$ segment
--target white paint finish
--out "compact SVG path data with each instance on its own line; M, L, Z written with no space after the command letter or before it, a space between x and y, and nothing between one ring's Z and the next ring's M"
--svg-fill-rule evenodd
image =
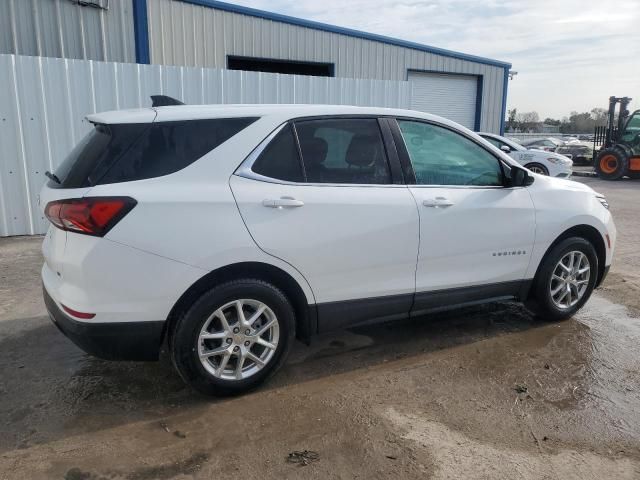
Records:
M411 190L419 207L420 217L420 248L416 277L416 290L426 291L524 279L531 256L536 227L535 214L532 201L526 188L501 188L445 187L411 186ZM422 204L439 198L450 206L432 207ZM502 256L506 252L526 252L522 254Z
M5 88L0 89L0 137L3 153L0 163L0 236L44 233L49 225L35 207L38 192L46 179L43 172L55 169L73 147L91 128L87 115L92 120L110 122L112 117L128 122L149 121L153 113L151 109L129 113L109 113L91 116L98 112L151 106L150 95L167 94L193 104L208 103L308 103L319 102L408 108L410 100L409 82L317 78L211 69L113 63L26 56L0 55L0 82Z
M415 110L432 113L446 118L465 126L470 129L475 129L476 109L476 101L478 85L478 78L473 76L459 75L449 75L437 73L409 72L408 79L412 86L412 95L411 108Z
M415 202L405 186L372 186L286 185L233 176L230 183L243 218L256 243L266 252L295 266L309 282L318 303L409 293L413 293L415 286L415 264L418 245L418 217ZM264 200L278 200L283 197L290 197L304 203L299 207L270 208L263 205Z
M165 320L174 304L186 289L204 275L206 271L105 239L68 232L66 249L62 252L44 242L43 251L46 260L42 273L44 285L55 301L77 311L97 313L91 321L100 322L151 321ZM63 265L60 276L49 265Z
M616 236L616 228L609 210L602 206L595 196L595 192L590 187L574 181L554 178L532 174L536 177L534 184L528 187L536 212L536 242L527 275L529 278L534 276L538 265L552 242L561 234L575 225L589 225L598 230L604 240L607 233L610 238L612 248L606 248L606 266L612 262Z
M152 63L159 64L225 68L228 55L335 63L335 77L405 81L409 70L424 70L473 75L482 75L484 79L483 88L481 130L499 132L502 119L502 99L504 72L502 67L483 64L468 60L457 59L423 51L306 27L185 3L178 0L148 0L150 54ZM203 32L200 28L184 29L181 24L198 26L202 20L207 27Z
M186 289L209 271L239 262L264 262L286 271L301 286L309 304L382 296L532 278L547 248L563 232L574 225L591 225L615 242L615 227L608 211L599 203L593 190L583 184L534 175L534 184L525 188L511 188L301 185L269 183L232 175L249 153L284 120L307 115L354 113L410 115L408 111L351 107L345 106L246 106L161 108L158 116L164 120L223 116L242 111L262 118L193 164L174 174L147 180L96 186L88 191L43 188L42 201L65 197L130 195L139 202L103 239L71 233L63 234L54 229L44 243L43 282L56 301L77 310L97 313L96 321L163 320ZM277 199L288 195L305 203L293 209L266 208L264 199ZM441 208L424 207L423 201L443 196L451 205ZM415 118L437 120L470 135L469 131L443 119L415 112ZM510 165L515 163L494 147L495 153ZM606 264L611 264L612 249L607 252ZM124 112L123 119L138 113ZM492 255L507 251L512 255Z

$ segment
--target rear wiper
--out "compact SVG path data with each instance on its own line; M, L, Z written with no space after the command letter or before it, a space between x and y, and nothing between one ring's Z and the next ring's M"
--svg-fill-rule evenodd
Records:
M46 171L45 174L46 178L47 177L58 184L62 184L60 180L55 174L50 172L51 171Z

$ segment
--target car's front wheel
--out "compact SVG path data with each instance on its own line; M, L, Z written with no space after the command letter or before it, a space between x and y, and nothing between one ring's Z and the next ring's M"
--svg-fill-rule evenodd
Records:
M214 288L200 297L178 321L173 332L171 346L173 361L182 378L196 390L209 395L225 395L244 392L258 386L278 369L284 361L294 338L295 324L293 308L284 294L275 286L257 279L243 279L226 283Z
M535 173L547 176L549 175L549 171L548 170L544 165L537 163L530 163L524 166L526 168Z
M559 242L544 258L536 275L532 289L532 297L526 305L542 319L554 321L568 318L578 311L588 300L596 284L598 273L598 259L594 247L589 241L579 237L572 237Z

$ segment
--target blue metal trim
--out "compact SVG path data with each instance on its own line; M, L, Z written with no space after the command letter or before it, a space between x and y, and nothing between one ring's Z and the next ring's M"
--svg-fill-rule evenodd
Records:
M482 110L482 106L483 84L484 78L482 75L478 75L477 81L476 104L475 118L474 125L474 129L477 133L481 128Z
M327 24L319 22L302 19L295 17L227 3L215 0L178 0L183 2L217 9L264 19L310 28L388 44L458 59L505 68L510 68L512 64L483 57L466 54L385 36Z
M136 62L140 64L150 64L149 34L148 31L148 23L147 0L132 0L133 12L134 34L135 46Z
M503 89L502 108L502 114L500 130L500 135L504 137L505 129L505 123L507 104L507 96L509 76L509 68L504 67L504 72Z
M461 76L473 77L477 77L477 82L476 103L475 108L474 129L476 132L480 130L480 126L482 115L482 105L483 107L482 98L484 76L481 74L472 74L456 72L451 72L439 70L431 70L413 69L409 68L404 79L408 81L410 72L425 73L433 73L437 74Z

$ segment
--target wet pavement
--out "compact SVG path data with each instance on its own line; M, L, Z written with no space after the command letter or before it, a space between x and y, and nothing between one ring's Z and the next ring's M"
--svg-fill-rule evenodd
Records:
M561 323L547 323L532 318L520 304L503 303L337 333L315 339L310 348L298 343L286 365L267 385L255 392L238 398L208 399L186 388L166 358L156 363L105 362L85 355L58 332L43 314L38 275L41 262L38 239L0 239L0 479L31 478L102 479L150 479L235 477L260 478L640 478L640 341L638 256L634 242L640 235L633 206L640 204L640 182L606 182L583 179L608 197L620 232L616 261L610 277L577 316ZM307 449L319 453L319 459L307 465L287 463L288 453Z

